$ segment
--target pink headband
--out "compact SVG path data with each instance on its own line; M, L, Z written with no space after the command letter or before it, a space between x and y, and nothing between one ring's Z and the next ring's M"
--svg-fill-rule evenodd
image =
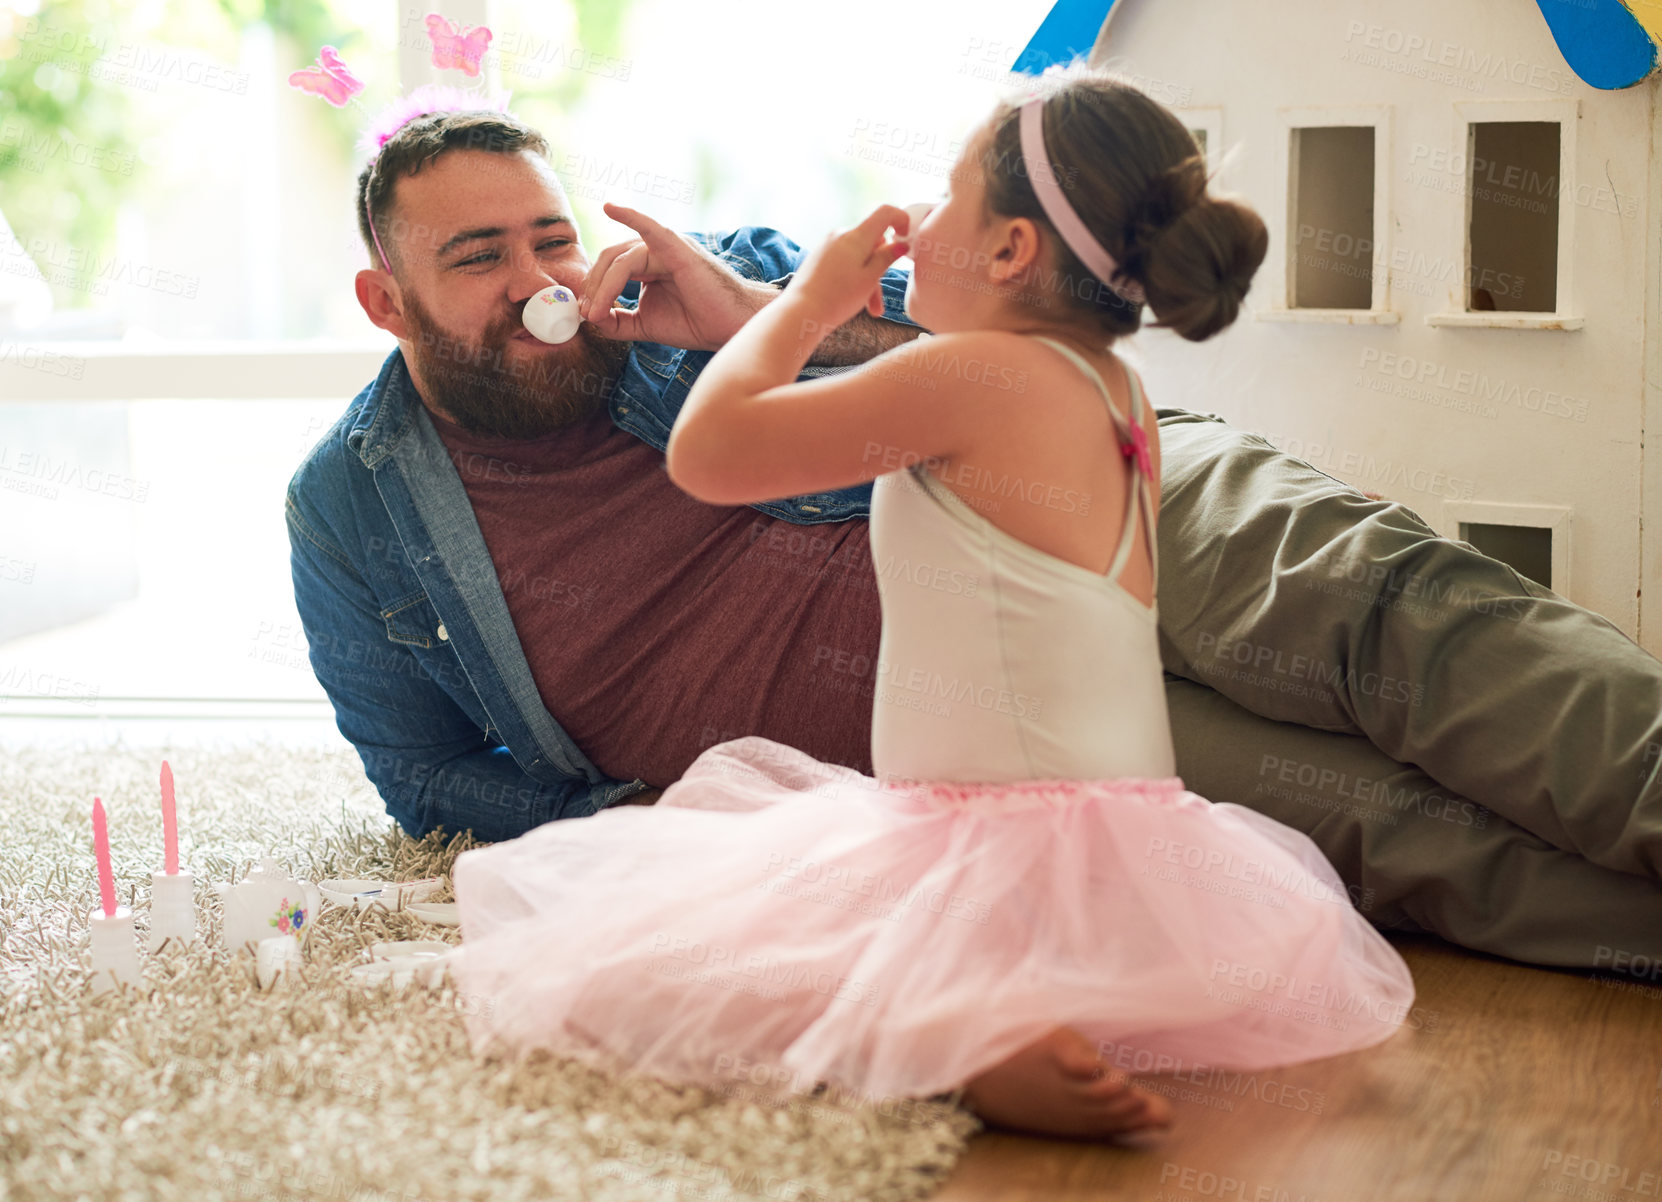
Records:
M367 222L369 226L376 249L384 270L390 275L392 270L379 240L378 233L375 226L367 189L366 188L365 205Z
M1043 211L1064 242L1102 283L1121 298L1133 303L1141 303L1146 299L1142 285L1129 279L1116 283L1119 266L1092 235L1068 203L1056 178L1056 174L1044 145L1042 115L1045 97L1041 95L1028 100L1022 107L1020 115L1020 139L1023 159L1028 178Z

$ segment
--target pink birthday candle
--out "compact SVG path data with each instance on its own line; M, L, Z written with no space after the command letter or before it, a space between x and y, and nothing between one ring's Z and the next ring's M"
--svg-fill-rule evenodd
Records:
M92 815L95 847L101 899L105 917L114 917L117 908L105 814L100 798L95 797Z
M173 778L169 764L164 759L161 769L162 811L164 827L164 870L169 875L175 875L178 871L177 822Z

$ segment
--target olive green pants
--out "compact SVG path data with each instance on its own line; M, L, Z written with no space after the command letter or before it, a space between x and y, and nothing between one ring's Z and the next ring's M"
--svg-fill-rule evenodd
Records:
M1662 664L1611 624L1462 543L1439 537L1406 505L1373 499L1213 416L1162 409L1159 630L1180 776L1195 793L1259 810L1312 836L1350 887L1357 906L1380 927L1420 927L1468 947L1539 964L1652 971L1662 958Z

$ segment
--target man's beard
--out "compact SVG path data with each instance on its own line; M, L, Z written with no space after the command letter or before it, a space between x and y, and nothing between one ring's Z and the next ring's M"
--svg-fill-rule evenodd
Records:
M606 405L628 353L628 344L600 337L586 324L560 349L511 351L508 342L524 328L519 310L492 321L478 343L464 341L440 325L408 289L404 297L414 369L427 393L426 400L469 432L512 440L527 440L542 437L590 417Z

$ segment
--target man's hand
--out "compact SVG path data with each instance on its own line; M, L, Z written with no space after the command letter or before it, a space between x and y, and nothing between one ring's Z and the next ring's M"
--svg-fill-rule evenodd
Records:
M600 335L617 340L657 342L686 349L713 350L725 344L750 316L780 293L776 287L743 279L708 251L635 210L608 202L602 207L608 216L636 231L639 237L607 248L596 257L579 294L579 311ZM631 279L641 281L639 304L633 311L615 306L618 298Z

